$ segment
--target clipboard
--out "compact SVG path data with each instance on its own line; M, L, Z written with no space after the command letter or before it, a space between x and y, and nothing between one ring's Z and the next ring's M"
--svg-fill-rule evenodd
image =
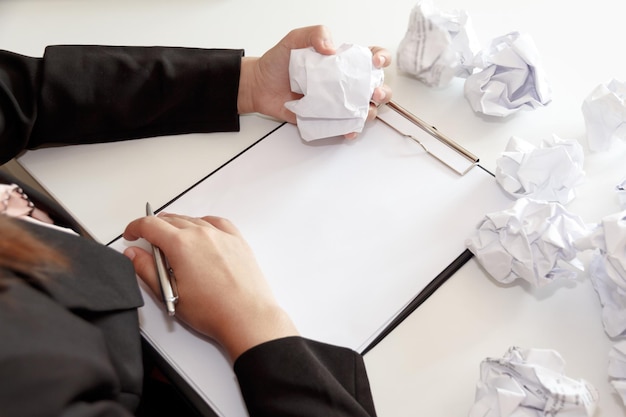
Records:
M464 175L479 163L479 158L453 140L442 133L435 127L430 125L395 102L391 101L379 109L377 118L401 135L410 139L417 143L424 151L455 172L460 175Z
M501 209L509 204L509 198L500 190L491 174L481 169L471 169L478 161L470 162L470 169L456 172L406 136L406 130L415 125L397 125L407 117L389 106L381 111L382 119L370 123L355 142L334 138L307 143L302 141L295 126L284 123L240 154L172 200L162 210L194 216L214 215L228 218L237 226L250 245L278 300L292 318L303 336L366 353L469 259L464 243L485 213ZM218 346L176 321L169 321L160 300L141 284L146 305L139 310L142 336L177 374L197 407L220 416L247 415L230 363ZM117 239L110 245L121 252L128 243ZM418 126L419 132L408 132L414 137L427 131Z

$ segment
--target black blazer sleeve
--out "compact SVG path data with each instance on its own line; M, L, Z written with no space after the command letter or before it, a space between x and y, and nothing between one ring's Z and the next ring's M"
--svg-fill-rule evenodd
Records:
M33 58L0 50L0 165L25 150L52 144L71 144L105 142L153 136L201 132L234 131L239 129L237 101L242 50L206 49L159 47L71 46L48 46L42 58Z
M251 417L269 416L276 417L297 415L301 417L336 416L334 417L376 416L368 379L362 356L352 350L317 342L299 337L289 337L268 342L255 347L242 354L235 362L234 369L248 410Z

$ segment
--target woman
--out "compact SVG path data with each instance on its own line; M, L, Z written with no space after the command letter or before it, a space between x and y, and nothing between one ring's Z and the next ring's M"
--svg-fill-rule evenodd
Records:
M47 203L7 180L0 194L0 268L0 382L0 408L3 416L56 415L127 415L147 409L140 402L142 387L142 358L136 310L142 302L135 278L135 272L154 292L159 292L152 255L138 248L128 248L124 256L68 231L75 226L53 203ZM180 133L238 130L238 114L257 112L295 123L295 117L282 104L298 97L290 91L288 76L289 50L313 46L320 53L331 54L335 52L327 28L317 26L294 30L260 58L243 57L243 51L167 48L50 46L41 60L0 51L0 162L6 162L23 150L45 145L101 142ZM195 329L219 342L231 358L250 416L312 415L367 416L376 415L362 358L353 351L301 338L289 317L276 302L245 240L228 220L214 217L194 218L172 214L137 219L128 225L123 236L131 241L140 237L162 248L176 274L180 298L176 315ZM374 65L385 68L391 62L388 51L373 47ZM390 91L385 85L375 90L371 101L381 103L390 100ZM375 117L376 108L372 104L369 117Z

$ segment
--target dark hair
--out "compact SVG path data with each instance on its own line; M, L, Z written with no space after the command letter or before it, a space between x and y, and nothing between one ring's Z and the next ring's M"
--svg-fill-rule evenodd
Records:
M63 255L52 247L40 241L27 230L20 225L21 221L9 217L5 215L0 215L0 269L5 269L10 270L20 275L24 278L31 281L38 282L45 279L50 276L51 272L61 270L67 268L67 261ZM0 274L0 290L4 289L2 278Z

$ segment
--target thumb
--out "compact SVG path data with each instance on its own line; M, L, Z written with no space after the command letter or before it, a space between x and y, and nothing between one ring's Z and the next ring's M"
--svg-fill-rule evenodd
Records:
M284 106L281 109L281 113L280 115L281 119L286 121L289 123L293 124L297 124L297 118L295 114Z
M139 247L129 247L124 251L124 255L132 261L135 271L142 281L148 285L152 292L156 295L160 294L160 290L156 268L152 254Z

